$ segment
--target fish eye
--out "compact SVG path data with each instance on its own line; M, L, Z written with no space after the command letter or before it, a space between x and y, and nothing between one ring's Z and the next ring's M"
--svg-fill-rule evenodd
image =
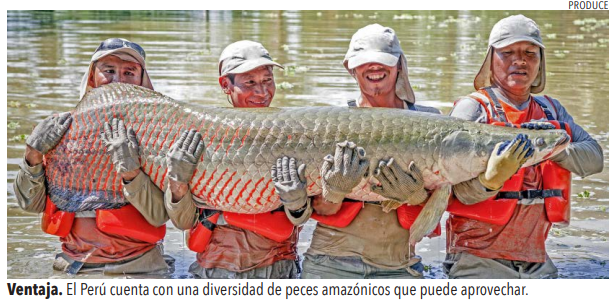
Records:
M545 146L546 143L544 139L540 137L535 140L535 144L537 147L541 147Z

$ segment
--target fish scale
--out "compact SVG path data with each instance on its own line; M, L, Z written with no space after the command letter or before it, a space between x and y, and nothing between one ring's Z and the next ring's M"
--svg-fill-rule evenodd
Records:
M442 116L395 109L330 107L237 109L209 107L198 113L180 105L170 98L145 88L124 84L111 84L91 91L81 101L72 114L74 118L71 127L58 145L45 156L49 195L60 210L78 211L122 207L127 203L120 190L120 180L99 137L105 122L117 117L123 117L126 127L133 127L138 138L142 169L159 188L167 186L167 164L165 158L170 147L185 129L196 128L202 135L206 148L189 185L198 206L244 213L263 213L279 208L280 202L271 180L270 169L278 157L288 156L306 164L307 188L309 196L321 194L321 182L320 169L325 155L334 153L337 142L349 140L364 148L370 163L368 174L372 175L380 159L394 158L404 170L412 160L422 170L426 189L436 189L443 185L454 184L474 178L485 169L487 160L496 143L512 139L519 133L528 133L532 139L543 137L548 144L536 150L535 156L525 165L532 165L559 152L565 147L558 144L567 134L554 130L537 132L485 125ZM369 183L376 181L368 176L346 197L357 200L379 201L384 199L370 191Z

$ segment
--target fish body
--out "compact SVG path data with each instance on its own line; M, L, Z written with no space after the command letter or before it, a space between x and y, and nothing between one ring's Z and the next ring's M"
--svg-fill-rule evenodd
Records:
M178 139L182 131L195 128L202 134L206 148L188 185L197 204L202 207L242 213L264 213L278 208L281 204L271 179L270 171L277 158L284 156L295 157L299 163L306 163L307 190L310 196L321 194L320 168L325 155L333 153L338 142L351 141L364 148L370 161L369 176L373 174L379 159L394 158L405 171L413 160L423 173L425 188L434 190L472 179L485 170L489 156L498 142L511 140L519 133L528 134L536 150L533 156L524 166L532 165L551 157L564 149L569 142L567 134L560 130L537 131L490 126L439 115L404 110L377 108L318 107L296 108L228 108L208 107L196 112L159 93L140 87L124 84L110 84L94 90L87 94L72 113L73 123L57 147L45 156L46 176L50 198L62 210L74 212L102 208L115 208L125 205L121 181L100 137L104 122L116 117L124 120L126 126L134 129L139 142L139 152L142 169L159 188L165 189L168 184L166 155L173 142ZM370 191L370 177L366 177L347 197L355 200L378 201L385 199Z

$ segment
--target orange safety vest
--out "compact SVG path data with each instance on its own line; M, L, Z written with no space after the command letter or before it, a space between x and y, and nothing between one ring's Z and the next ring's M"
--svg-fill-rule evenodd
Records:
M363 202L355 201L343 201L340 209L336 214L330 215L320 215L315 212L310 217L321 223L339 228L343 228L349 225L357 215L363 206ZM405 204L396 209L398 221L403 228L409 230L412 225L422 210L423 206L419 205L414 206ZM428 237L432 238L441 235L441 226L439 223L433 232Z
M447 211L458 216L498 225L504 225L510 220L519 199L526 198L544 198L547 217L549 221L563 226L569 224L570 216L571 172L561 167L555 162L548 160L539 164L543 179L542 189L529 190L521 191L524 175L524 169L521 169L507 181L504 184L498 195L472 205L465 205L452 195ZM488 101L483 100L475 95L471 95L471 98L480 103L485 110L489 124L507 127L521 127L509 123L501 105L490 88L486 88L478 92L488 97ZM544 102L534 97L533 100L541 107L550 123L558 129L564 129L571 136L571 130L568 124L556 120ZM555 110L552 100L548 96L544 96ZM492 113L496 113L497 117L493 117ZM488 109L494 104L493 110Z
M118 209L112 209L104 210L100 209L96 210L96 226L102 231L111 234L129 237L142 241L150 243L155 243L164 238L166 232L166 228L165 224L159 227L155 227L147 222L146 220L134 206L129 204ZM41 225L43 232L61 237L65 237L70 233L73 223L75 217L75 213L62 211L58 209L51 199L47 196L45 209L43 213Z
M191 228L188 234L187 244L189 249L195 252L200 253L204 252L209 243L212 236L212 233L216 226L216 224L220 215L220 211L212 210L200 209L199 212L198 222L195 226Z
M280 243L285 241L290 238L294 231L295 226L290 222L282 208L274 211L260 214L243 214L231 212L223 212L224 219L228 224L254 232L267 238ZM199 213L198 223L194 227L190 229L188 237L188 248L195 252L201 253L205 251L209 243L219 218L221 212L214 210L207 210L201 209Z
M244 214L229 212L224 212L223 214L225 221L229 224L243 229L247 229L277 242L282 242L287 240L292 234L295 227L287 217L283 209L279 209L270 212L257 214Z

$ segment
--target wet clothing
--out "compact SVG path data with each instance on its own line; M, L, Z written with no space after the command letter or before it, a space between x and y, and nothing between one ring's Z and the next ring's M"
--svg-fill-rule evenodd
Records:
M348 226L341 228L318 223L314 231L312 241L303 264L303 272L302 277L343 278L354 278L375 277L388 278L392 276L403 277L407 275L414 277L422 277L423 268L419 257L415 256L415 249L409 245L410 231L401 227L397 217L397 211L393 210L388 213L383 212L382 207L378 204L365 203L363 207L354 219ZM414 110L440 114L437 109L417 105L404 101L404 108ZM361 99L349 101L349 106L357 106L361 103ZM357 203L347 199L344 203Z
M552 225L547 219L543 198L519 200L512 216L507 224L501 226L454 215L450 216L447 223L447 254L468 253L472 256L489 259L499 259L532 263L543 263L548 261L544 242ZM570 124L572 135L572 143L565 151L551 159L564 168L582 176L600 172L603 167L603 154L600 146L578 125L574 121L559 102L553 99L551 111L555 111L557 120ZM517 124L534 120L546 119L546 115L540 106L532 99L516 108L496 89L492 90L501 103L509 122ZM486 111L479 102L469 97L459 99L451 113L452 116L484 123L489 123ZM542 188L542 174L539 165L525 168L525 176L521 190ZM496 192L487 197L474 199L478 196L486 196L486 191L471 196L463 193L455 192L457 198L466 204L473 204L493 196ZM486 262L476 262L482 271L495 275L495 269ZM450 270L449 277L472 277L456 269ZM477 96L483 100L488 99L480 90ZM516 269L526 270L525 264L521 263ZM508 262L497 263L510 266ZM482 277L488 276L484 272ZM449 260L456 259L451 256Z
M153 271L167 270L168 266L164 260L161 249L156 249L157 245L122 236L105 233L96 227L95 211L76 212L74 223L70 232L66 237L59 238L62 243L62 258L71 264L75 261L94 264L126 263L120 267L124 272L142 273L149 269ZM128 202L132 204L144 217L151 224L155 226L161 226L167 221L168 217L164 206L161 192L152 182L148 176L141 172L135 179L128 183L123 183L123 193ZM22 162L14 184L14 188L20 207L26 211L36 213L44 212L46 200L46 191L43 164L29 166L24 158ZM137 259L146 255L147 267L138 267L134 268L128 265L138 265ZM63 263L59 258L56 262Z
M298 258L297 247L299 229L295 227L292 236L282 242L277 242L251 231L233 226L227 224L221 215L213 232L207 248L196 256L196 260L190 267L189 271L197 277L204 278L293 278L297 277L298 268L295 262ZM172 197L170 191L166 191L165 202L171 220L177 228L187 230L194 226L198 217L191 192L188 192L179 202L172 202Z
M558 270L550 258L546 255L546 262L530 262L500 259L481 258L465 252L454 254L447 254L446 259L443 263L444 272L451 278L464 279L535 279L558 278Z
M339 278L346 279L415 279L422 278L424 267L419 258L413 258L412 265L405 268L395 269L387 269L376 267L364 262L361 257L352 256L344 257L340 256L320 255L313 255L306 253L304 256L303 267L310 269L303 273L301 278L306 279L335 279Z
M297 279L299 274L299 265L296 260L280 260L270 265L256 268L243 272L230 271L222 268L204 268L199 265L198 262L194 262L189 268L189 272L193 274L196 278L211 279L292 279Z
M393 210L388 213L383 212L381 206L367 203L350 224L343 228L318 223L314 231L312 241L307 254L313 257L321 255L337 257L358 257L365 264L382 269L392 270L404 269L415 264L415 255L409 244L409 230L402 228L397 218L397 211ZM303 263L305 273L313 273L307 263ZM342 203L359 203L346 201Z

